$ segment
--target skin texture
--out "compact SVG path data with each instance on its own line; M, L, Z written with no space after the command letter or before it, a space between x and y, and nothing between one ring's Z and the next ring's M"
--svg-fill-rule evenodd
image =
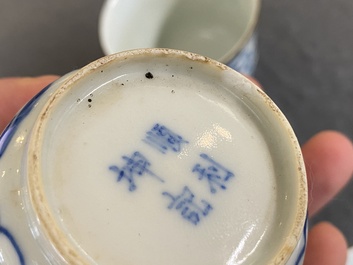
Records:
M308 178L309 198L309 216L311 217L323 207L344 187L351 177L353 173L353 143L344 135L335 131L322 131L311 138L308 142L303 145L302 149L307 171ZM345 239L341 232L330 223L322 222L313 227L309 233L307 249L304 264L307 265L344 265L346 261L347 249L347 244ZM0 131L2 131L19 109L38 92L48 84L59 78L56 76L43 76L34 78L6 78L0 79Z

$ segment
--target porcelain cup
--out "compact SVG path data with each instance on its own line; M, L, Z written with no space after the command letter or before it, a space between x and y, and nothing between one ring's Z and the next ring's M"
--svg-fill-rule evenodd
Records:
M218 62L197 54L169 49L143 49L123 52L104 57L78 70L68 74L44 89L23 108L8 126L0 138L0 264L68 264L191 265L238 264L293 265L302 264L306 244L307 198L306 177L300 148L294 133L285 117L272 100L258 87L236 71Z
M258 55L257 50L257 35L255 31L260 11L260 0L239 0L235 1L223 0L196 0L192 1L186 0L106 0L100 14L99 30L100 42L105 55L127 50L141 48L171 48L193 52L215 59L229 66L242 73L250 75L254 73L256 67Z

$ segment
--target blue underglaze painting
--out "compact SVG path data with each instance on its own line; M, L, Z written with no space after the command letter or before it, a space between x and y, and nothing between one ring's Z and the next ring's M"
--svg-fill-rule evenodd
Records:
M39 99L42 95L51 85L51 83L42 90L35 96L22 108L5 129L0 137L0 160L5 152L12 138L16 132L20 124L27 116L31 111ZM4 236L11 244L14 250L18 257L19 263L20 265L24 265L26 264L24 256L15 238L12 234L8 229L1 225L0 226L0 236Z
M224 166L217 162L208 155L202 152L199 157L203 159L193 167L192 171L198 175L198 180L205 180L208 184L209 189L211 193L215 193L220 190L225 190L227 187L227 183L230 178L234 177L234 173L233 173L226 168Z
M206 200L195 193L188 183L184 183L184 188L180 191L174 191L168 187L168 181L163 177L153 171L155 167L147 155L139 151L135 151L130 155L122 155L123 164L114 164L109 166L108 169L115 174L117 182L124 182L130 192L134 192L138 191L138 187L143 184L142 177L147 176L155 178L161 186L161 196L164 200L169 199L169 203L166 208L172 211L179 213L179 217L196 226L200 224L213 210L212 203ZM236 175L205 152L190 158L195 160L193 167L189 168L189 172L186 177L192 182L196 175L200 181L201 189L212 194L216 193L220 190L226 190L229 184L228 181ZM145 134L141 141L153 149L159 151L159 159L154 163L160 163L164 157L172 154L179 155L184 147L190 143L184 137L176 133L166 126L160 123L155 123ZM167 174L173 174L173 171Z
M136 182L136 178L144 175L148 175L153 177L161 182L165 181L159 177L148 168L152 165L151 164L144 155L136 151L130 156L123 156L122 158L125 163L122 167L118 167L117 165L113 165L108 168L117 174L117 182L124 180L128 182L128 188L130 192L136 191L137 187Z
M169 192L163 192L162 195L168 197L171 201L169 205L168 204L168 209L173 209L180 212L181 216L186 220L190 222L194 225L198 225L202 218L207 216L208 214L213 208L211 204L204 200L202 200L198 203L194 202L195 195L188 186L185 186L180 194L174 195Z
M13 119L10 123L6 128L0 137L0 158L1 158L10 142L13 136L16 132L20 123L24 120L31 111L37 102L38 100L42 95L51 85L51 84L47 86L42 90L27 103Z
M19 263L20 265L24 265L26 264L24 256L19 246L14 237L10 232L9 230L8 230L4 227L0 225L0 236L2 235L6 237L9 241L14 249L18 257Z
M189 143L183 137L177 134L165 126L158 123L156 123L152 128L152 129L147 132L146 133L145 139L143 141L156 149L162 153L167 153L167 151L170 151L178 153L181 151L183 145Z

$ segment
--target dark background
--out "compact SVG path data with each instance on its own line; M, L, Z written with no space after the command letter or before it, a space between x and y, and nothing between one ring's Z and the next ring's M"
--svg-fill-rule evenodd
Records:
M353 0L297 0L293 1L263 0L260 19L258 27L260 60L255 75L268 93L287 116L297 134L299 141L303 143L320 130L330 129L338 130L353 138ZM98 39L98 16L103 0L69 0L53 1L33 0L29 1L11 0L0 0L0 77L13 76L33 76L45 74L63 74L81 67L103 55ZM335 198L312 222L327 220L339 227L345 234L350 245L353 245L353 180L348 187Z

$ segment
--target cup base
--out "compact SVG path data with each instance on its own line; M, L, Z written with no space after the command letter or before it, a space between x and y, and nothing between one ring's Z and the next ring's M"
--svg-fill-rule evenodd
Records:
M273 103L262 91L241 75L218 63L194 54L162 49L154 49L121 53L100 60L75 73L51 98L43 110L30 143L29 170L28 183L33 205L40 221L39 228L65 260L71 264L188 264L256 263L269 264L274 260L290 256L301 233L305 216L305 175L297 142L284 117Z

